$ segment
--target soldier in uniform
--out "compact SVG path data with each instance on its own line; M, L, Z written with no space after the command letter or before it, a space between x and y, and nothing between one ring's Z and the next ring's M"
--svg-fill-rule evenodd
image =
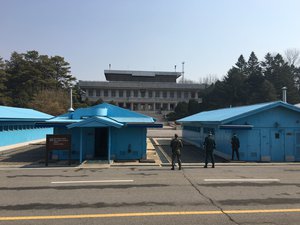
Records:
M239 139L235 133L234 132L232 139L231 137L232 152L232 160L234 160L234 152L236 152L237 159L239 160L239 150L240 144Z
M170 144L172 151L172 166L171 170L174 170L175 168L175 160L177 157L178 167L179 165L179 170L181 170L181 160L180 158L181 154L181 150L183 146L182 141L179 139L177 134L175 134L173 139L172 140Z
M205 164L204 168L207 168L208 161L208 157L210 157L212 165L212 168L215 168L215 161L213 152L216 146L215 142L212 136L212 135L211 131L206 138L205 136L205 140L203 144L203 145L205 152Z

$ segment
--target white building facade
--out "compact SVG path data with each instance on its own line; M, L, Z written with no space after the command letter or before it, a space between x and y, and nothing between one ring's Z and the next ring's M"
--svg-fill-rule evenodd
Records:
M173 111L179 102L188 102L191 98L198 102L202 102L201 92L205 86L201 84L193 84L177 83L175 80L181 76L181 72L170 72L148 71L134 71L112 70L106 70L104 71L107 81L79 81L79 86L85 93L84 99L88 98L91 101L96 101L101 99L105 102L113 102L120 107L126 108L134 111L151 112L161 113L162 111L165 113Z

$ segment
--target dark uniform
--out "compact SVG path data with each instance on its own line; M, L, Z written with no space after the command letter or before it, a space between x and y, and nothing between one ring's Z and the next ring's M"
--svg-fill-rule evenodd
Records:
M235 135L233 135L232 139L231 137L232 152L232 160L234 160L234 152L236 152L237 159L239 160L239 151L240 143L238 137Z
M177 134L175 134L175 138L173 139L172 140L170 144L172 151L172 168L170 169L174 170L175 166L175 160L177 157L177 161L179 166L179 170L181 170L181 160L180 158L181 154L181 150L183 146L182 141L178 139L178 138Z
M216 167L215 166L215 161L213 152L216 146L216 145L211 133L205 138L205 140L203 144L205 151L205 164L204 168L207 168L208 161L208 157L210 157L212 165L212 168Z

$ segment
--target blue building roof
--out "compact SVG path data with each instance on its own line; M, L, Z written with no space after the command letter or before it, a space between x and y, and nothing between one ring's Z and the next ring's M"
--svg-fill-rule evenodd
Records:
M219 109L217 110L207 111L196 114L177 120L177 122L182 123L198 122L205 123L220 123L225 124L238 119L255 114L262 111L277 107L282 107L290 109L295 111L300 112L300 108L297 107L293 105L281 101L277 101L275 102L271 102L252 105L237 107Z
M138 113L116 106L106 103L101 104L97 105L91 107L78 109L73 112L70 112L56 117L46 121L46 123L57 124L61 123L62 124L66 124L77 123L77 125L68 126L68 128L78 127L95 126L101 126L100 124L108 126L120 127L127 124L152 124L155 122L154 118Z
M68 128L81 127L104 127L109 126L119 128L125 125L121 124L123 123L119 123L109 118L105 117L101 117L95 116L97 117L91 117L87 119L83 120L80 122L71 124L67 126Z
M36 110L25 108L21 108L4 106L0 106L0 120L3 121L15 121L24 120L29 121L27 120L34 121L39 120L37 121L49 119L53 117L53 116Z

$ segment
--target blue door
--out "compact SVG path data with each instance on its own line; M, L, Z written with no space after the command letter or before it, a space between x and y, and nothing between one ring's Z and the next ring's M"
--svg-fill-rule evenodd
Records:
M260 130L250 130L252 131L248 131L248 138L247 155L247 160L250 161L259 161L260 159L261 140Z
M296 161L300 161L300 131L296 131L295 134L296 139L295 142L295 159Z
M271 130L271 145L270 143L271 149L271 161L285 161L285 134L284 130L280 129L275 129Z

